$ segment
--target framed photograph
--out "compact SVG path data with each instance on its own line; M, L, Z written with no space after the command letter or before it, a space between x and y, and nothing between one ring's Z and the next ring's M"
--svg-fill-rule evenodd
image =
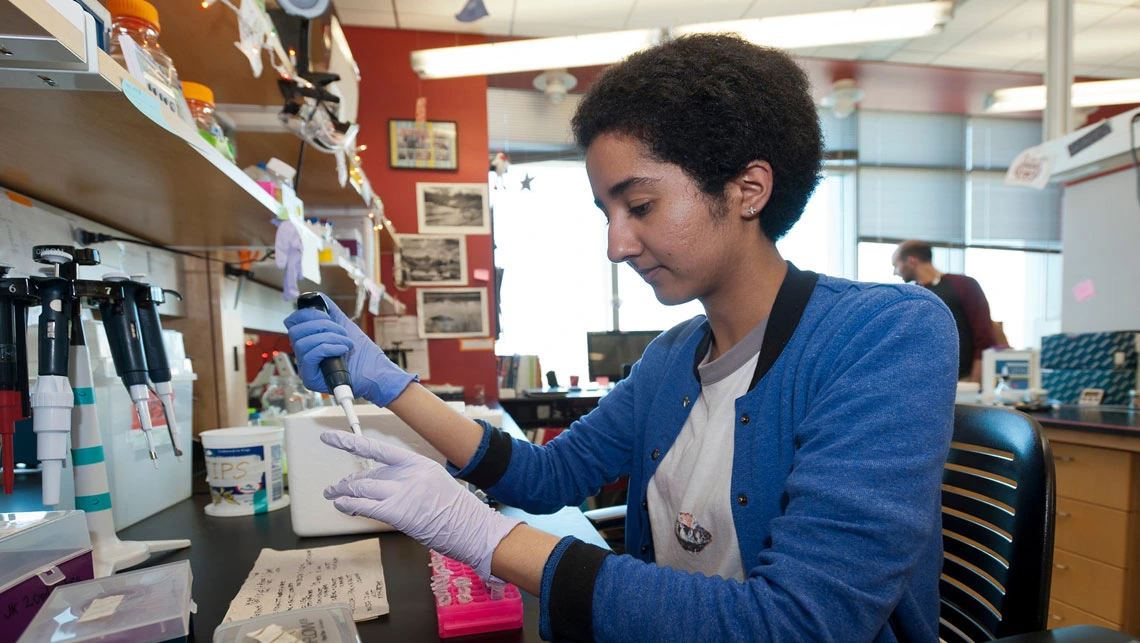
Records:
M417 310L420 336L426 338L488 337L489 333L487 288L422 288L417 290Z
M489 206L488 187L486 183L416 183L417 195L418 231L422 234L491 234Z
M461 235L419 235L403 234L398 236L400 243L399 264L398 269L403 278L402 283L411 286L438 286L443 285L466 286L468 282L467 262L465 236Z
M414 120L405 120L389 119L390 167L397 168L447 170L458 169L457 123L449 121L428 121L419 126Z

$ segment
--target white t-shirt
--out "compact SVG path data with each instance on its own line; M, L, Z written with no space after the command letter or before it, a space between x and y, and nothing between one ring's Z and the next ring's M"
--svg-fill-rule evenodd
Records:
M698 368L702 389L680 433L650 480L647 491L648 509L657 564L677 569L744 582L745 575L732 513L733 494L731 490L736 419L735 401L747 392L756 367L767 323L766 318L740 342L712 363L706 355Z

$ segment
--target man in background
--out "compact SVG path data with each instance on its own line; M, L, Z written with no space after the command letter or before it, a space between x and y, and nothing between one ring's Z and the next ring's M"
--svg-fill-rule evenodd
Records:
M914 282L930 290L943 300L953 315L956 322L959 338L959 379L977 382L981 381L981 355L985 349L997 344L988 301L978 282L969 276L941 273L932 264L932 248L927 242L909 239L898 246L892 257L895 274L907 282Z

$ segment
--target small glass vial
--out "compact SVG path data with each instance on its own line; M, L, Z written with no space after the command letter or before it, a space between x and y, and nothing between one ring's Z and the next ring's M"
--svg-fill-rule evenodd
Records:
M235 157L233 147L215 116L215 107L213 91L208 87L198 83L186 81L182 83L182 90L195 125L202 137L229 160L234 163Z

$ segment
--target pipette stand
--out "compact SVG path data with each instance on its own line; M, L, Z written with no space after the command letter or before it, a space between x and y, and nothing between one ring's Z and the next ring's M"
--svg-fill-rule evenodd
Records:
M84 339L82 323L76 313L73 323L69 374L75 393L76 402L72 412L72 455L76 508L85 511L93 549L94 572L97 578L107 576L145 561L154 553L175 550L189 547L191 543L186 539L154 541L122 541L117 537L114 525L110 492L99 424L95 406L93 376L89 358L89 352Z

